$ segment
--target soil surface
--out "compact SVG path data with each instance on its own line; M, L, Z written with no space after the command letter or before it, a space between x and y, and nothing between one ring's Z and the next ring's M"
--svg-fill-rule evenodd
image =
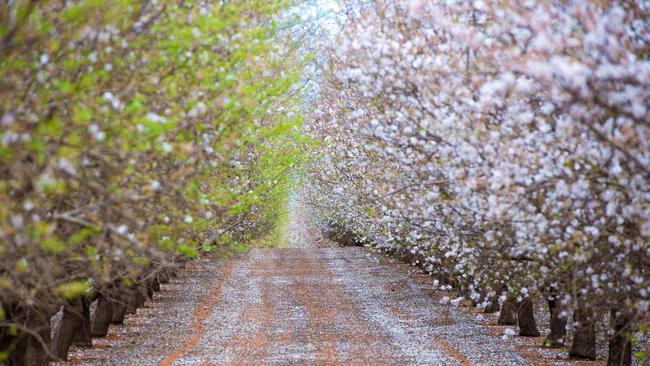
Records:
M347 365L518 365L577 364L540 351L542 338L503 337L505 327L495 327L492 318L470 310L462 304L455 306L440 299L450 294L432 288L430 277L419 279L408 266L361 248L304 248L251 249L248 253L227 260L205 259L189 263L178 277L156 294L153 302L127 318L125 324L111 327L108 337L95 339L93 348L75 348L64 365L266 365L270 364Z

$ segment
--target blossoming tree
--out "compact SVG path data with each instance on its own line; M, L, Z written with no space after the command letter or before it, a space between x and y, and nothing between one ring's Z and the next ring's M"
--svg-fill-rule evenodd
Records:
M595 320L608 314L611 328L609 364L630 364L632 332L647 331L650 294L650 110L649 11L646 2L519 1L383 1L363 6L359 16L350 20L328 50L330 76L322 82L323 99L308 119L307 132L324 140L303 190L324 229L353 234L358 241L402 253L488 311L501 309L501 322L510 323L517 312L521 335L538 336L531 299L540 293L548 303L552 319L547 346L565 345L567 316L572 312L576 329L571 345L571 355L595 359Z
M247 241L265 234L273 227L287 195L288 169L300 155L298 94L294 92L300 69L300 57L293 54L295 48L274 39L283 21L286 1L92 1L18 1L0 4L0 250L0 363L41 365L49 358L65 358L70 344L90 344L90 335L104 335L110 322L121 322L125 311L134 311L183 260L215 246ZM50 342L50 317L61 310L63 319ZM88 314L92 301L99 301L92 324Z

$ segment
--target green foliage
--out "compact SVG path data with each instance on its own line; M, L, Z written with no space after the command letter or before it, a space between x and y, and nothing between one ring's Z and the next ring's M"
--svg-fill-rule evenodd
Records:
M178 249L179 253L183 255L188 257L193 258L197 257L200 254L195 246L183 243L179 243L178 245Z
M73 281L60 284L54 288L54 293L58 295L67 300L71 300L87 293L90 291L90 284L86 281Z
M248 250L248 246L246 244L237 242L235 241L231 241L227 243L227 247L241 253L245 252Z
M43 240L41 246L43 250L52 254L58 254L62 252L66 249L66 246L64 242L57 238L53 236L52 237L48 237Z
M290 175L305 158L307 138L301 135L300 93L296 92L303 61L285 39L278 39L278 29L288 26L282 18L286 0L238 0L223 2L156 2L83 0L59 3L18 0L0 6L0 199L0 270L2 274L0 304L39 300L45 303L59 303L88 292L87 278L93 278L95 287L109 286L122 279L126 285L155 265L172 263L184 257L193 258L218 246L244 251L247 243L276 231L282 220L285 204L294 182Z

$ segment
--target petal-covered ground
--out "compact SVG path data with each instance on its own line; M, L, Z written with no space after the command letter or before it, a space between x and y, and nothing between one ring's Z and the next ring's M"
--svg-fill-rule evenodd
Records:
M567 364L553 353L540 350L541 339L503 338L505 327L488 326L493 320L461 306L440 303L439 299L448 293L432 289L429 280L409 275L408 266L361 248L312 248L252 249L248 253L227 260L205 259L191 263L144 308L128 318L124 325L112 326L108 337L94 340L95 348L76 348L71 354L68 364L96 365L100 364L133 365L313 364L476 365Z

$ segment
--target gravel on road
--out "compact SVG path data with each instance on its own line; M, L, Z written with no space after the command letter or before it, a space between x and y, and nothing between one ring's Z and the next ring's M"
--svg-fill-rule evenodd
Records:
M227 260L206 258L192 262L144 308L128 318L123 325L112 326L108 336L94 340L94 348L75 348L64 365L289 365L297 364L322 365L490 365L569 364L562 360L531 361L530 353L512 338L502 337L503 329L487 326L486 317L465 307L439 301L442 294L423 281L417 281L399 266L388 263L383 256L358 247L290 248L252 249L247 253Z

